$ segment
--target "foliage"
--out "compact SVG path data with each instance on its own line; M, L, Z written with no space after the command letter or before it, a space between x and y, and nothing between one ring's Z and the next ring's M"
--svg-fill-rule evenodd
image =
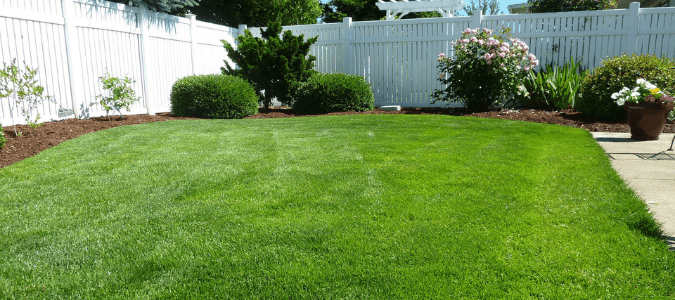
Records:
M3 128L2 129L2 125L0 122L0 148L1 150L4 146L7 140L6 139Z
M438 80L447 88L440 90L436 90L432 95L434 101L461 102L469 111L485 111L496 105L503 105L517 90L520 83L530 69L539 63L533 54L528 54L529 47L522 41L515 39L492 34L492 30L485 28L481 31L467 28L462 34L462 38L452 43L456 58L447 57L442 52L438 58L439 67L441 74ZM507 34L508 30L504 30L501 34Z
M342 22L344 17L351 17L353 21L382 20L386 18L386 11L381 10L376 6L377 0L332 0L323 5L322 21L327 23ZM412 12L404 16L404 19L441 17L441 15L437 12Z
M332 112L349 111L365 111L374 109L374 95L369 83L362 76L342 74L319 74L312 76L306 83L301 83L295 95L295 100L293 108L296 112L303 114L319 114Z
M107 91L107 95L97 95L98 102L93 102L89 104L92 106L100 104L105 109L107 118L111 120L109 113L112 110L116 110L123 119L124 117L120 109L125 108L128 112L130 109L130 105L138 101L139 99L131 86L136 82L135 80L126 76L122 79L112 76L106 68L104 76L99 77L99 79L103 85L103 89Z
M261 27L265 26L270 22L276 22L287 25L315 24L322 11L322 7L319 0L279 0L275 1L263 0L201 0L198 6L193 7L185 11L196 14L198 19L206 22L220 24L236 28L240 24L245 24L249 26Z
M563 109L574 108L576 100L579 94L579 89L583 80L588 74L588 70L583 70L580 60L576 62L573 60L568 63L560 67L552 63L548 64L543 70L536 71L530 70L518 92L517 101L526 108L543 109Z
M344 17L351 17L353 21L357 21L380 20L386 16L386 12L381 10L376 6L377 0L331 0L323 6L324 10L322 17L323 21L328 23L337 22L342 22Z
M582 11L599 10L616 9L618 1L616 0L528 0L528 3L532 5L529 10L533 13L559 12L574 11Z
M311 38L304 42L304 35L296 36L289 30L283 32L283 37L280 37L283 29L279 23L269 23L267 29L261 29L262 38L254 37L248 29L244 35L240 35L237 39L239 43L236 50L226 40L222 41L230 59L237 64L238 68L234 69L226 62L222 70L223 74L234 75L248 80L255 88L261 97L262 103L268 109L274 97L284 105L292 105L292 87L298 83L305 81L317 71L313 71L315 56L308 55L311 45L317 41L318 37Z
M171 95L171 111L174 115L204 118L221 118L230 119L241 118L258 113L258 97L255 91L248 82L238 77L223 75L200 75L184 77L173 84Z
M470 0L470 3L465 5L463 8L467 15L473 15L473 11L477 10L481 10L483 15L489 14L492 15L500 14L499 3L497 0L477 0L478 3L475 2L476 0Z
M25 65L25 70L21 70L16 64L15 58L10 65L3 63L3 67L0 71L0 99L7 97L13 97L15 101L9 101L9 105L10 113L13 119L15 109L20 109L21 113L24 117L27 125L34 129L41 125L38 122L40 118L39 110L37 111L39 105L46 101L55 103L56 101L50 96L44 94L44 87L37 85L38 81L35 77L37 76L37 69L32 69L27 65ZM14 124L14 131L18 137L22 134L16 131L16 127ZM33 116L33 111L37 112Z
M142 4L146 4L150 10L167 13L183 9L187 7L199 6L199 0L107 0L107 1L138 6ZM103 1L101 0L94 0L97 1Z
M624 55L603 60L602 65L596 68L592 73L583 80L580 90L580 96L577 100L575 107L585 115L611 121L625 121L626 117L625 109L617 105L610 95L628 86L633 86L638 78L642 78L660 87L666 94L673 95L675 91L675 59L670 59L666 57L660 58L654 56L634 54L630 56Z
M644 102L648 103L667 102L673 102L673 98L664 93L655 85L642 78L636 79L636 84L633 89L626 87L623 88L618 92L612 94L611 98L616 101L616 105L622 106L627 103L639 103Z

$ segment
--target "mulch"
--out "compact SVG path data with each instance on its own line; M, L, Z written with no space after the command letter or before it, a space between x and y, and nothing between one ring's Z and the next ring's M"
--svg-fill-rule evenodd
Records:
M35 129L25 125L17 125L16 130L23 133L19 138L15 135L13 126L3 127L8 142L0 151L0 167L4 167L26 158L33 156L42 151L66 141L88 133L119 126L174 120L197 119L186 117L177 117L165 112L154 116L144 115L128 115L123 118L115 116L109 120L105 117L99 117L87 119L68 119L60 121L46 122ZM495 111L467 114L461 109L429 108L405 108L400 111L383 111L379 109L366 112L342 112L330 113L326 115L371 114L423 114L446 115L508 119L553 124L583 128L592 132L630 132L626 122L602 122L586 117L582 113L571 110L554 111L532 110L512 110L508 109ZM317 115L297 115L290 109L272 108L274 109L261 109L258 114L246 118L248 119L298 117L311 117ZM675 122L669 122L664 132L675 133Z

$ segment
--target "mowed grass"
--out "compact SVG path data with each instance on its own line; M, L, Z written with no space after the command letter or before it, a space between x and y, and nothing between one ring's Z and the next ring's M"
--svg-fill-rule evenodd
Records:
M586 299L675 298L675 253L669 251L646 207L614 172L606 156L587 131L559 126L499 120L446 116L360 115L258 120L208 120L176 121L121 127L81 136L0 171L0 299L21 299L187 299L324 299L343 298L374 299Z

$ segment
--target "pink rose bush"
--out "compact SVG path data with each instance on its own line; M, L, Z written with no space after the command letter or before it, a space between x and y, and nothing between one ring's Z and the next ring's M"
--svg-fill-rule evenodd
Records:
M434 103L438 101L451 102L461 102L469 111L485 111L497 105L502 105L518 92L518 87L530 70L540 63L533 54L528 53L529 48L526 43L515 38L510 38L494 34L492 30L485 28L481 30L468 28L462 32L462 37L453 43L455 58L442 53L437 57L438 67L442 75L438 80L447 88L440 90L436 90L432 95ZM501 34L507 34L506 30Z

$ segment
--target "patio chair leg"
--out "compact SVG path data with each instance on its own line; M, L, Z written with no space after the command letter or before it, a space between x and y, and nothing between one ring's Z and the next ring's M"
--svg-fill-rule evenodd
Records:
M674 135L672 142L671 140L671 145L669 149L666 151L673 151L674 149L673 150L673 145L675 142L675 137Z

